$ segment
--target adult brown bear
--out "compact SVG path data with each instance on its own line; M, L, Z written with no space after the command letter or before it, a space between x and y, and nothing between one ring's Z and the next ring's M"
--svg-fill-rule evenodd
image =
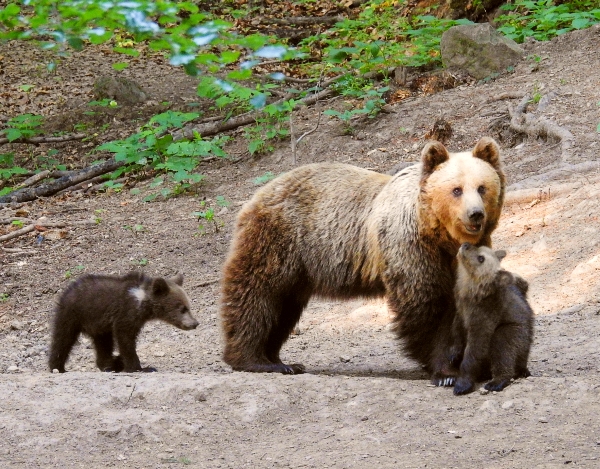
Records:
M503 203L505 180L500 163L498 144L491 138L482 138L471 152L450 154L440 142L428 143L423 150L421 163L409 167L392 176L338 163L309 164L285 173L258 191L239 214L229 255L224 267L222 289L222 322L225 340L224 361L238 371L301 373L305 370L301 364L283 364L278 355L312 295L331 298L370 297L385 296L395 317L395 330L409 356L424 365L436 384L445 384L445 377L457 375L448 361L452 322L455 315L453 288L455 281L453 263L461 243L491 246L490 235L497 225Z

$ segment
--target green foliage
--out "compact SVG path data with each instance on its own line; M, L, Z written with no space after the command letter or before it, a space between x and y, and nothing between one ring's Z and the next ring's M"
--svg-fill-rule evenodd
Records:
M0 130L0 134L4 134L10 143L21 138L29 138L42 133L40 126L43 124L43 116L31 114L21 114L8 120L6 129Z
M288 120L290 114L295 107L297 103L293 98L289 100L278 104L270 104L264 107L262 111L261 116L256 119L256 124L244 129L244 135L248 143L248 150L252 155L274 150L270 142L279 139L289 136Z
M209 223L214 227L214 231L218 232L220 226L223 226L223 222L215 217L215 211L213 207L209 207L206 201L200 201L200 208L203 210L197 211L192 213L192 216ZM216 196L216 202L217 206L226 207L230 205L230 202L226 200L224 196ZM198 227L198 233L196 234L202 235L206 234L206 227L201 222Z
M27 173L28 172L26 169L19 166L15 166L14 161L14 153L6 153L4 154L0 154L0 188L0 196L7 194L13 191L13 187L8 186L2 187L2 183L5 184L12 179L15 175Z
M172 66L182 66L190 76L202 73L213 74L226 66L240 61L240 70L229 72L227 80L247 79L252 75L252 67L262 59L284 59L296 57L299 53L276 42L272 37L256 34L241 36L230 33L233 24L202 10L194 1L140 0L133 2L109 2L101 0L37 0L25 2L20 6L14 2L0 10L0 41L14 39L35 41L43 48L63 54L69 49L80 50L87 44L112 43L114 52L135 57L140 54L135 45L144 42L151 50L168 53ZM127 61L113 64L113 69L120 70L128 66ZM123 34L127 34L127 40L123 40Z
M216 137L212 139L203 139L198 133L191 139L183 139L175 142L169 130L181 128L186 123L198 117L198 113L186 113L171 111L167 111L151 118L147 124L142 127L141 131L123 140L111 141L97 147L96 151L108 151L114 154L115 161L125 161L126 165L112 172L111 179L116 179L126 172L135 171L147 167L152 168L162 174L166 174L176 183L179 191L187 189L192 184L200 182L204 176L194 172L201 159L210 156L227 157L222 147L228 139L227 137ZM155 188L165 183L164 178L158 176L150 186ZM164 187L159 193L165 197L172 194L174 190ZM114 189L119 189L123 186L109 180L105 185ZM155 193L145 197L145 201L153 200L159 194Z
M271 171L269 171L264 174L254 179L253 182L256 185L262 185L268 182L276 177Z
M472 23L468 20L459 20L439 19L433 16L417 16L413 18L399 18L397 8L391 1L377 0L368 3L356 19L347 19L338 23L328 31L318 36L312 36L304 40L302 44L306 47L319 46L325 51L324 62L334 67L334 71L347 72L353 70L359 75L394 65L418 66L433 62L441 63L439 47L442 33L453 25Z
M80 273L86 268L82 265L78 265L73 268L66 271L64 275L65 279L69 279L76 275L78 273Z
M334 110L328 110L324 111L324 115L332 116L337 118L343 122L345 133L350 134L354 131L350 121L355 117L362 115L366 115L370 118L374 118L378 114L385 103L385 100L381 97L390 87L383 87L378 89L369 89L357 91L352 90L352 88L348 88L342 91L342 94L352 96L357 95L363 97L365 100L362 107L348 110L341 112Z
M526 37L532 37L538 40L544 41L573 30L586 28L600 21L600 10L597 0L577 0L556 5L554 0L515 0L515 2L502 6L501 9L510 13L497 17L495 21L501 26L497 29L517 42L523 42Z
M0 302L6 302L8 301L10 297L8 293L1 293L0 296Z

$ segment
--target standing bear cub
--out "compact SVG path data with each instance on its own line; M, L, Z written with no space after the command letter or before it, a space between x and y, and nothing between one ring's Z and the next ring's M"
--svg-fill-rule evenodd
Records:
M96 364L100 370L117 372L156 371L153 367L142 368L136 350L136 339L143 326L147 321L156 319L164 321L184 330L196 329L198 323L190 313L190 301L181 286L183 282L183 276L179 274L171 279L151 278L139 272L132 272L120 277L104 275L85 275L69 285L59 299L54 319L49 359L49 368L63 373L68 356L80 333L85 333L91 337L96 353ZM116 341L120 355L113 356L114 341Z
M453 292L455 277L453 264L460 244L491 245L490 235L497 225L503 203L505 180L501 167L498 146L492 138L482 138L472 151L452 154L440 142L430 142L422 151L421 163L403 169L393 176L339 163L311 164L297 168L277 178L258 191L244 206L238 216L229 255L224 266L222 282L222 323L225 344L224 359L236 371L302 373L305 367L300 364L284 364L280 358L280 350L298 321L310 298L316 296L338 299L356 297L386 297L395 322L394 327L408 355L424 365L438 384L456 373L447 360L455 311Z
M485 384L485 389L492 391L500 391L510 384L511 379L530 376L527 364L530 348L533 338L533 313L526 299L528 284L523 278L500 268L500 262L506 255L505 251L494 251L486 247L476 247L466 243L461 246L458 255L458 268L455 292L457 311L453 326L454 343L452 353L459 361L461 354L460 372L454 387L454 394L459 395L474 391L474 382L489 379L490 370L492 380Z

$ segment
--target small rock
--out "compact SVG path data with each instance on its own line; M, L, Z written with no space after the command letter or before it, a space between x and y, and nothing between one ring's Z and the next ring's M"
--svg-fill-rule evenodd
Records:
M351 361L351 358L347 356L340 356L339 358L342 363L347 363Z
M511 408L512 406L513 408L514 402L511 400L504 402L501 407L506 410Z
M7 369L8 372L15 372L19 370L18 366L14 365L10 366Z
M58 374L59 372L59 370L55 368L52 370L53 375L54 374Z
M558 373L562 373L563 372L562 368L557 367L556 370Z
M489 394L490 391L486 389L483 387L479 389L479 393L482 395L485 395Z
M22 322L17 320L15 320L10 323L10 328L13 330L21 330L23 327L24 326Z
M156 357L163 357L165 356L165 352L161 351L155 351L153 355Z
M205 394L201 392L197 392L195 396L195 399L200 402L205 402L207 399Z
M362 416L361 421L367 421L368 419L368 417L366 416L364 417L363 418Z
M548 419L544 417L541 417L537 420L541 423L548 423Z

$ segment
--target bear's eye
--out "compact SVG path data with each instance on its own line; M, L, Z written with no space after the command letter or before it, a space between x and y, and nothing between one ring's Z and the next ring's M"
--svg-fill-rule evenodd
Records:
M462 188L458 187L457 187L453 189L452 192L455 197L459 197L461 196L463 192Z
M486 190L485 186L481 185L483 186L479 186L477 190L480 195L484 195L486 191Z
M479 263L483 263L485 259L484 256L479 255L477 258L477 259Z

